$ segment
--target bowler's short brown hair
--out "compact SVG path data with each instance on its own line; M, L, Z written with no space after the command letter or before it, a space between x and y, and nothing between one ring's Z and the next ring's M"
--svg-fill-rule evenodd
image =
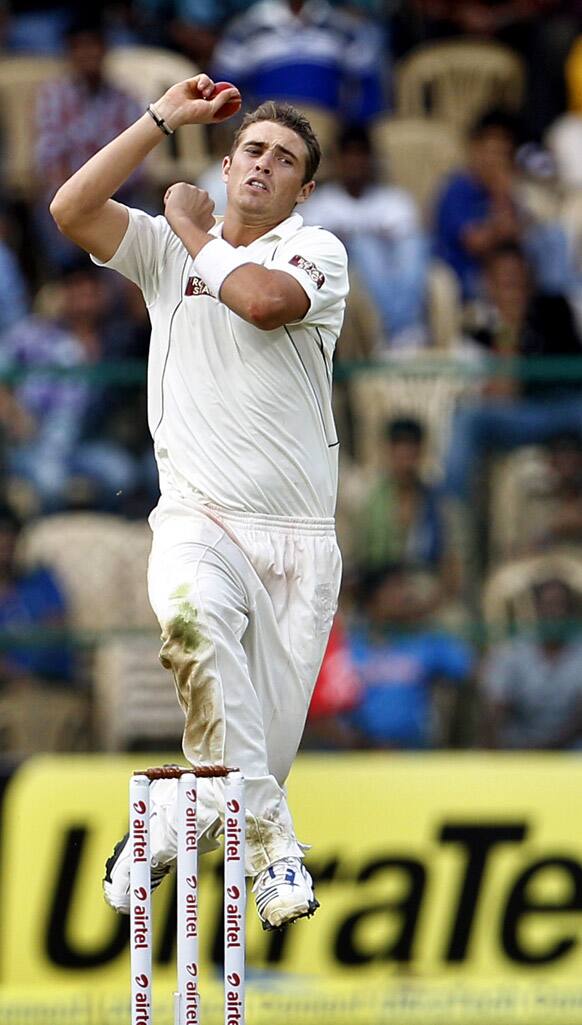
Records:
M265 121L274 122L290 129L300 136L306 146L307 154L305 173L302 184L306 184L314 178L321 160L321 150L319 142L308 119L298 110L290 104L273 101L266 101L254 110L246 114L234 138L231 153L237 148L242 134L250 125Z

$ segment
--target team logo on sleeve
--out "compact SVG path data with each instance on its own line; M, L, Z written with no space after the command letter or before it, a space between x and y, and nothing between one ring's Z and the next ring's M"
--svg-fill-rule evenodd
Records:
M214 294L209 290L205 282L200 277L190 276L188 280L185 291L185 296L191 296L206 295L215 298Z
M300 255L294 255L289 261L290 264L299 268L305 272L312 280L318 290L322 287L325 281L325 276L314 263L310 262Z

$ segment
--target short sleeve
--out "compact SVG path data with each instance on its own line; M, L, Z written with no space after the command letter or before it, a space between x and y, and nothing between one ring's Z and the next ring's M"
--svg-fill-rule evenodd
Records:
M114 256L107 262L100 261L95 256L91 256L92 261L99 266L115 270L136 284L142 290L147 306L151 305L157 297L161 272L164 266L170 241L175 238L164 216L153 217L143 211L128 207L129 223L125 234Z
M340 310L342 314L349 288L346 251L340 240L329 231L316 227L304 227L294 235L280 244L268 266L288 273L298 281L306 293L310 302L310 307L301 323L324 325Z

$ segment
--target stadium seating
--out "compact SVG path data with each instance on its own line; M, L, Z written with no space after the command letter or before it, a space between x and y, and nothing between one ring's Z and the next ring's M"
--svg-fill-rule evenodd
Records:
M71 626L91 637L103 631L156 626L151 612L145 621L147 549L143 536L149 528L127 522L109 514L80 512L58 514L40 519L25 530L21 539L21 556L25 565L43 564L52 570L60 581L69 604Z
M62 75L66 69L65 61L58 58L38 56L3 56L0 65L0 132L2 136L0 171L6 186L17 195L29 198L35 194L37 184L34 163L36 91L46 82ZM197 73L197 67L182 56L160 48L140 46L111 48L106 55L105 74L110 82L136 98L145 107L171 85ZM205 131L186 127L178 130L173 136L163 139L146 161L147 175L154 184L163 185L170 181L193 180L210 161Z
M356 427L354 438L354 453L357 460L368 466L375 466L379 449L378 443L386 420L401 414L414 416L424 423L427 430L429 469L437 472L441 467L443 454L447 448L453 411L461 395L470 392L474 387L472 376L466 376L457 360L447 354L430 350L424 353L401 358L387 367L359 371L352 376L349 383L350 399Z
M168 742L179 737L182 719L170 677L158 662L159 629L147 598L146 575L151 533L147 523L131 523L110 515L98 513L64 513L41 519L27 528L22 535L20 556L24 566L42 564L50 568L60 581L69 604L71 625L82 642L80 675L90 687L94 714L91 734L98 747L119 750L148 739Z
M445 352L454 350L460 340L462 323L462 309L460 289L458 279L452 270L443 261L433 260L429 266L428 281L427 309L429 333L431 345L438 350Z
M464 146L460 135L456 128L445 121L414 116L381 118L375 121L372 128L372 137L375 150L378 154L380 179L403 188L414 196L426 225L430 224L433 202L445 176L454 169L458 168L464 164Z
M29 197L34 194L36 187L36 178L34 165L35 113L37 90L47 81L58 76L63 70L63 62L56 58L41 56L7 56L3 54L0 63L0 131L2 139L0 170L1 177L6 187L19 196Z
M95 657L94 678L94 733L100 750L115 751L150 748L159 751L162 746L175 750L180 748L184 717L178 702L171 674L162 667L158 659L160 644L158 636L127 633L104 641L98 646Z
M431 43L422 46L403 59L396 68L396 112L403 117L435 117L446 121L463 131L489 108L500 107L515 111L520 107L524 88L524 70L520 58L502 45L488 41L471 41L463 39Z
M518 560L504 564L490 574L483 587L483 609L486 622L490 629L497 632L506 632L511 626L532 624L535 620L535 611L533 589L535 585L550 578L562 580L578 593L582 595L582 556L579 551L565 550L561 548L554 551Z
M549 495L550 487L549 472L543 449L527 446L507 454L498 456L492 461L489 484L489 513L488 517L489 557L492 566L521 554L536 532L541 533L543 526L541 517L545 498Z
M0 694L0 749L4 755L21 758L40 752L78 752L87 750L92 743L91 713L89 695L59 688L27 684L20 691Z

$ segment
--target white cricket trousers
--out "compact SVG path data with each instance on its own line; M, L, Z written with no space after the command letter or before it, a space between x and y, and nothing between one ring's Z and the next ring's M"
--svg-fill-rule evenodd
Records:
M241 769L246 779L247 823L247 875L254 875L282 856L302 856L304 848L296 838L284 785L301 740L309 704L336 609L341 573L341 561L332 519L292 519L220 512L206 506L197 508L163 496L152 517L153 541L148 573L149 598L162 630L161 663L173 672L178 698L186 716L182 748L187 759L193 763L220 763ZM224 813L223 783L218 780L199 780L201 850L215 846Z

